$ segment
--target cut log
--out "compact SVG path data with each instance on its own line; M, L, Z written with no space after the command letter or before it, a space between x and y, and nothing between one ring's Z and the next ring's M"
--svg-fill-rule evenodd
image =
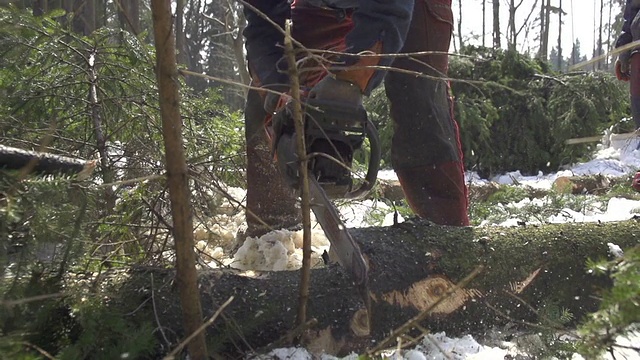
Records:
M3 145L0 145L0 168L17 170L32 167L31 172L46 175L62 174L73 175L84 178L88 177L95 168L97 163L95 160L90 161L62 156L44 152L38 152L20 149Z
M392 330L433 305L448 289L481 265L486 270L465 289L454 292L452 296L433 309L422 325L432 331L446 331L450 334L483 333L486 329L515 321L539 322L543 316L563 310L570 311L577 320L598 307L598 291L610 286L609 278L592 275L586 268L587 259L608 258L608 243L614 243L625 249L640 244L640 229L635 219L624 222L601 224L569 224L504 228L456 228L409 222L386 228L353 229L352 234L360 244L370 264L370 294L373 304L371 329L363 327L365 316L361 302L347 275L339 267L331 266L313 270L308 316L317 319L317 325L306 332L305 344L310 350L339 354L355 351L361 353L386 337ZM232 295L235 299L224 311L224 316L208 330L207 337L211 351L226 355L263 347L284 335L294 326L299 276L297 272L242 273L232 269L201 271L200 288L205 316L209 316ZM139 269L130 273L129 280L118 291L127 304L151 319L157 316L165 334L173 334L172 342L177 343L184 335L180 327L180 313L178 297L172 283L175 272L164 269ZM131 309L119 309L123 314Z

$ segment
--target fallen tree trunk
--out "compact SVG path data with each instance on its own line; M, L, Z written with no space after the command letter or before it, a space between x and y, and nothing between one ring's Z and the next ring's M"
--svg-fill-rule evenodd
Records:
M609 278L591 275L586 268L587 259L607 258L609 241L625 249L639 244L640 232L636 219L625 222L601 224L570 224L521 227L517 228L461 228L434 226L423 222L402 224L386 228L353 229L352 233L369 260L373 317L371 329L361 328L362 305L346 274L336 265L313 270L308 315L317 319L317 325L306 333L307 348L330 353L361 352L383 339L392 330L431 306L448 289L481 265L486 270L465 289L457 291L448 299L434 309L421 325L433 331L446 331L450 334L475 333L513 321L541 321L540 317L562 310L571 312L576 320L598 307L597 292L609 286ZM250 276L231 269L201 272L200 288L205 316L209 316L232 295L235 299L224 311L224 316L209 328L207 337L211 352L226 353L260 348L271 343L289 331L295 322L296 298L299 282L299 272L269 272ZM127 301L141 301L130 305L137 307L152 295L155 309L158 325L172 330L164 333L182 335L178 297L174 288L166 285L173 281L174 271L162 269L144 269L135 271L120 292ZM152 310L148 301L143 307Z
M49 153L32 151L1 145L0 146L0 168L10 169L14 170L27 169L31 172L46 175L64 174L71 175L75 175L80 174L84 177L88 177L96 166L96 161L88 161L80 159L67 157Z

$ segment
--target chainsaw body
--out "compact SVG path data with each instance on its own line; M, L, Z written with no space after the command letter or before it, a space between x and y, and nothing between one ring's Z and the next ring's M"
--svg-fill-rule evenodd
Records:
M310 99L304 106L304 131L306 151L309 158L309 171L330 199L351 199L363 197L371 190L375 183L381 160L379 138L376 128L368 119L365 109L361 107L348 107L341 104ZM286 106L272 118L273 131L277 135L274 144L279 165L289 184L295 188L299 188L300 177L297 151L295 146L295 130L291 107ZM352 174L353 157L356 150L361 148L366 138L368 138L370 147L367 171L361 184L355 190ZM282 142L286 137L294 140Z
M361 106L356 108L334 103L311 99L304 105L304 128L305 150L308 157L310 204L317 220L331 244L332 251L337 261L351 276L366 308L369 322L371 321L371 301L368 284L368 266L359 247L349 233L331 199L344 198L361 198L371 190L375 183L380 164L381 154L377 130L368 118L365 110ZM300 189L299 157L296 145L296 135L290 103L272 117L273 145L278 164L288 183L296 189ZM361 184L354 189L351 169L354 152L362 147L366 138L370 141L368 168Z

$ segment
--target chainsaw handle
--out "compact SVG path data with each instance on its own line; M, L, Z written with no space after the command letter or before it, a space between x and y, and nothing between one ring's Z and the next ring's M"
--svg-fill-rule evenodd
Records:
M360 199L366 196L372 189L376 182L381 160L381 150L379 136L378 132L374 124L367 117L366 120L365 129L366 137L369 138L370 146L369 166L363 183L357 189L350 192L345 195L345 198L350 199Z

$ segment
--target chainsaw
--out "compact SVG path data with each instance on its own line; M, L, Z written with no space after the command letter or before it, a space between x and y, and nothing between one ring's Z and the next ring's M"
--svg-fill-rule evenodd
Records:
M310 99L303 105L304 115L304 136L308 162L309 184L311 208L329 241L337 261L352 277L359 294L362 298L370 319L371 313L371 303L369 295L368 266L359 247L347 230L342 221L332 199L357 199L365 197L375 184L380 164L381 156L379 137L375 125L368 119L366 111L362 106L356 107L315 99ZM271 126L275 137L272 142L278 165L289 185L296 189L300 190L299 158L296 148L296 136L292 113L291 101L273 116ZM369 142L369 154L367 171L361 183L354 187L351 168L355 151L361 148L366 138Z

